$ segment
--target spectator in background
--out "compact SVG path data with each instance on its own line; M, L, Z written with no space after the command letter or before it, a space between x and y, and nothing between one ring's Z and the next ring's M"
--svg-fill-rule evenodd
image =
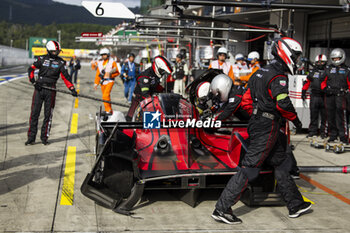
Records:
M128 60L122 65L121 72L121 76L123 80L124 84L124 95L128 102L129 103L131 103L132 97L136 83L136 79L140 72L140 66L134 62L135 56L133 53L129 53Z
M174 79L174 93L176 93L182 95L184 94L184 89L187 77L188 77L188 68L187 64L183 61L183 57L182 54L178 54L176 57L176 62L174 66L174 70L172 74L172 76Z
M76 58L75 54L71 59L69 63L70 70L71 72L70 71L70 76L73 77L73 83L76 84L77 82L77 78L78 70L80 70L81 69L80 60ZM74 78L73 76L74 73Z

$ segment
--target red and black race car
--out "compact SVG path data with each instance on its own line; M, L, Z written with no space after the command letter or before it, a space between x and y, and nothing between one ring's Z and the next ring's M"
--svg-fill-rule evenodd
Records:
M104 121L100 113L97 117L97 155L96 162L92 170L87 176L81 188L83 194L101 205L123 214L127 214L141 197L144 189L179 189L186 193L183 197L184 201L192 206L196 206L196 198L199 190L209 188L224 188L230 177L238 171L241 160L245 154L248 142L247 126L246 122L215 122L209 119L202 122L194 106L193 99L189 101L176 94L160 94L148 98L141 102L135 113L133 122L113 121ZM247 205L272 204L280 204L280 197L275 191L275 184L272 169L266 168L261 171L263 175L248 188L242 198ZM197 82L208 80L208 73L205 73ZM222 132L222 128L228 129ZM211 71L210 76L214 76Z

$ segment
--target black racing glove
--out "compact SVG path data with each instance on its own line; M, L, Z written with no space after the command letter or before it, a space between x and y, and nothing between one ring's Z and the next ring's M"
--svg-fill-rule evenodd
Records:
M297 131L302 129L302 124L298 117L292 121L295 126L297 130Z
M37 91L41 91L42 89L41 85L39 83L35 82L33 83L35 88Z
M35 79L33 78L29 78L29 81L33 84L35 84Z
M70 89L72 96L77 97L78 95L78 94L74 87Z
M306 90L302 90L302 96L301 97L304 102L306 99Z

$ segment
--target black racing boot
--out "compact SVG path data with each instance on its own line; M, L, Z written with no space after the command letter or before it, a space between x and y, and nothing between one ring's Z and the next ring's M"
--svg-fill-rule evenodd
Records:
M311 208L312 204L309 202L305 202L303 203L297 207L291 210L289 210L289 217L292 218L296 218L300 216L302 214L306 212Z
M34 145L35 144L35 140L33 139L28 139L25 143L26 147L28 145Z
M219 221L228 224L238 224L242 223L242 220L237 217L233 214L231 208L229 211L225 212L220 211L216 209L215 209L211 216L213 216L211 217L217 221Z
M45 146L50 144L47 139L43 140L42 139L42 144L45 145Z
M332 143L330 142L335 142L337 139L337 137L330 137L327 142Z

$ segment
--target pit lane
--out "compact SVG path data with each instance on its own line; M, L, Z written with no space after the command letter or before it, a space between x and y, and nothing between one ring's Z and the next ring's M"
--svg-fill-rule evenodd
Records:
M350 200L350 175L322 173L305 174L297 183L304 197L314 202L312 213L296 219L289 219L286 207L270 207L250 208L239 202L233 212L243 219L243 224L234 226L217 223L210 216L220 192L208 190L202 192L199 206L193 208L180 201L173 195L165 191L146 192L138 207L134 210L135 216L131 217L119 215L94 203L80 193L80 185L94 163L95 130L94 117L101 103L84 99L75 100L72 96L58 93L53 118L50 140L51 144L47 146L41 145L38 135L36 144L32 146L23 146L27 138L28 122L33 88L21 83L28 80L24 77L0 85L0 227L0 231L7 232L139 232L230 232L234 231L255 232L347 232L350 227L348 219L350 207L346 200ZM340 154L328 153L321 149L315 149L310 147L305 135L292 136L292 142L296 146L295 155L299 165L343 165L350 164L349 153ZM78 89L84 94L101 98L101 91L93 91L94 73L87 67L83 67L79 75ZM112 101L126 103L121 82L118 80L112 91ZM3 71L0 75L15 76L21 74L23 70L17 71ZM60 79L56 87L65 90L65 86ZM114 110L127 111L124 107L114 107ZM317 183L322 185L335 193L327 192Z

